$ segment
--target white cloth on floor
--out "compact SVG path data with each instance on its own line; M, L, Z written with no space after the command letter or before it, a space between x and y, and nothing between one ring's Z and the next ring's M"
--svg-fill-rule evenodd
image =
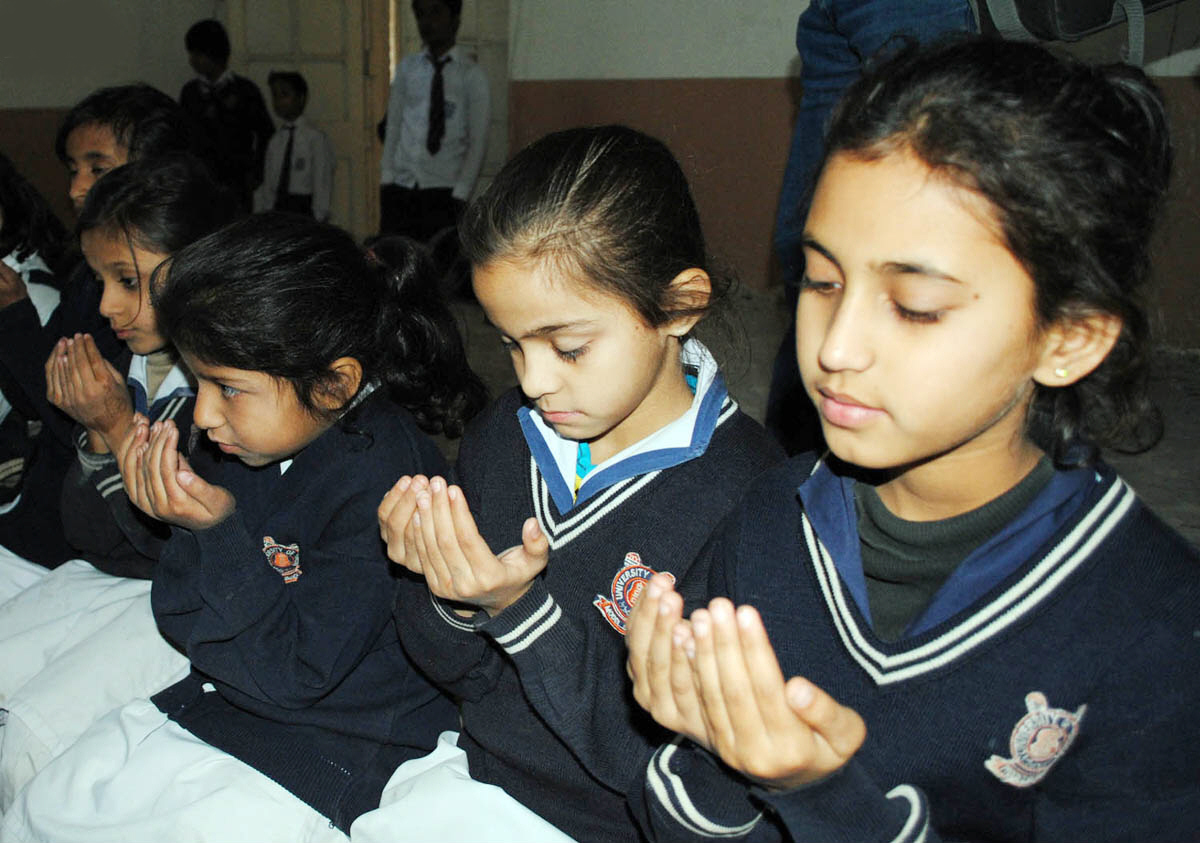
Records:
M470 778L466 753L457 746L458 733L447 731L440 735L437 747L428 755L406 762L398 767L385 787L379 808L362 815L351 825L351 843L429 843L467 841L474 843L571 843L573 839L496 786L475 781Z
M202 741L166 717L150 700L134 700L92 725L71 748L48 764L18 795L0 830L0 841L121 841L125 843L208 843L258 841L287 841L291 843L344 843L347 839L328 819L257 770Z
M189 662L160 636L150 607L150 581L113 577L80 560L72 560L56 568L0 606L0 707L4 714L0 730L0 812L7 810L19 788L49 761L69 747L91 724L132 699L151 696L186 675Z
M0 544L0 606L48 574L51 570L17 555Z

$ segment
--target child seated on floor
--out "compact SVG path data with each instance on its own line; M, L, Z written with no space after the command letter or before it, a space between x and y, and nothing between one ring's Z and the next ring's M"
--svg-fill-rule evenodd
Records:
M242 220L181 250L167 266L153 298L160 325L198 381L193 418L199 438L186 459L178 451L182 435L172 422L139 420L123 446L122 475L131 501L174 528L154 572L153 609L162 634L190 658L191 674L149 700L135 700L99 721L19 792L0 835L52 839L341 839L357 815L377 805L386 779L402 760L429 752L439 732L455 724L453 705L406 660L391 616L397 580L375 528L375 509L397 471L444 472L444 458L421 428L455 434L483 401L483 387L468 368L454 321L439 299L426 293L425 265L415 249L395 268L376 263L339 229L294 215L268 214Z
M695 566L709 577L681 586L692 602L715 598L683 620L684 602L664 577L652 580L630 623L629 664L637 700L681 738L648 758L638 810L649 836L662 840L1049 841L1195 840L1200 806L1200 640L1200 554L1152 513L1098 454L1101 447L1145 447L1158 431L1145 389L1150 357L1143 293L1152 229L1167 186L1171 157L1163 100L1144 75L1131 66L1089 67L1029 44L972 40L902 53L874 68L848 93L835 118L804 234L806 268L797 313L798 361L805 388L820 414L828 455L795 459L759 479Z

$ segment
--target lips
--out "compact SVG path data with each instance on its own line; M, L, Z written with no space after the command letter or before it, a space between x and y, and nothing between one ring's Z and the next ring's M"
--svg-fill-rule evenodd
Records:
M845 428L859 428L884 415L884 410L866 405L851 396L822 388L818 390L821 397L818 406L821 416L832 425Z

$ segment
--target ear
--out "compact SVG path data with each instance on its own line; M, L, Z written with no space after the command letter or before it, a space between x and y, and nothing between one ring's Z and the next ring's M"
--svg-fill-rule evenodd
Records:
M699 268L689 268L679 273L670 283L664 297L670 310L695 310L700 312L691 313L677 317L664 327L668 335L682 337L689 333L703 316L703 309L707 307L712 291L712 284L708 273Z
M1066 316L1050 327L1044 336L1042 357L1033 375L1035 382L1048 387L1066 387L1081 380L1097 368L1115 345L1123 326L1122 320L1114 314L1095 312L1078 316Z
M329 369L335 376L328 390L322 390L320 394L316 396L316 401L326 409L331 410L339 409L345 406L352 396L356 395L362 381L363 373L362 364L354 357L341 357L331 363Z

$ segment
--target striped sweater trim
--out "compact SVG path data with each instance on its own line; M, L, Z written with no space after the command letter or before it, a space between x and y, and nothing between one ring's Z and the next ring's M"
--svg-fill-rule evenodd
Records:
M806 515L802 515L802 529L808 552L813 561L821 591L840 638L849 653L879 686L907 680L937 670L1019 622L1036 608L1089 559L1094 549L1113 532L1135 502L1136 494L1117 477L1108 491L1063 539L1022 577L991 602L942 634L918 647L891 654L879 650L860 626L841 583L834 563Z
M515 655L530 646L555 625L562 615L561 607L555 602L552 596L547 595L544 601L529 617L508 633L494 639L509 655Z
M892 839L891 843L922 843L926 840L929 829L929 815L927 803L923 793L912 785L904 784L895 787L886 794L887 798L894 800L903 799L909 803L909 815L899 833Z
M552 550L565 546L654 480L663 470L656 470L617 482L583 503L567 517L559 521L554 518L549 487L531 454L530 459L530 487L533 500L534 515L547 538ZM714 431L731 419L738 410L738 403L727 396L714 427Z
M653 755L647 768L647 783L655 798L677 824L692 834L713 839L736 838L745 836L756 826L762 817L761 812L748 822L740 825L726 825L704 815L697 807L687 791L684 781L670 769L671 762L677 751L682 738L678 737L672 743L662 747Z

